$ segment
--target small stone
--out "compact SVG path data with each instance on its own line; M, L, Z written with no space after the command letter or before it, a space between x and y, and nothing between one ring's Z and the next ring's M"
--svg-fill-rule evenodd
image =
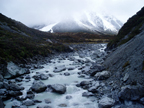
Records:
M64 103L57 105L60 107L66 107L68 106Z
M67 72L63 74L66 76L69 76L71 74Z
M67 97L66 95L66 99L68 99L68 100L73 98L71 97L73 96L68 95Z
M49 99L45 99L45 103L48 104L52 103L51 102L51 100Z

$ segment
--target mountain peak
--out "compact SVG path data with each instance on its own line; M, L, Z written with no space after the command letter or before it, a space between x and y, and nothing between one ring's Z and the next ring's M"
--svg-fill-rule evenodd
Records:
M66 17L64 20L50 24L40 29L40 30L45 31L50 31L50 30L56 33L63 32L87 32L99 34L110 34L114 35L118 33L119 29L122 27L123 23L119 20L113 16L108 14L105 13L107 12L98 13L90 11L92 12L90 12L86 11L81 14L78 14L71 17Z

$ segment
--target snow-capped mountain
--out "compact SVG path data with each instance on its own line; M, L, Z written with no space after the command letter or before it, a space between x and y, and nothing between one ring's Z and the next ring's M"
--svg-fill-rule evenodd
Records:
M119 30L123 24L122 22L113 16L112 15L104 14L106 13L101 14L93 12L84 12L84 13L80 15L76 15L68 19L63 20L59 22L54 23L46 26L40 29L40 30L44 31L57 32L91 32L99 34L117 34Z

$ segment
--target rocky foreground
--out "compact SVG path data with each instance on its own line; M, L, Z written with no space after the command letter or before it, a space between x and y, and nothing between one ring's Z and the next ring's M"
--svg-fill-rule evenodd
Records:
M19 64L19 66L15 65L14 63L10 62L7 67L9 73L4 76L0 75L0 94L1 98L0 103L1 108L5 107L3 106L3 100L7 108L28 108L26 107L33 108L42 108L67 107L74 108L78 107L89 108L112 108L110 107L117 108L144 108L144 87L139 83L133 82L129 83L130 77L131 79L132 74L130 74L128 70L123 73L110 71L113 67L109 68L105 64L109 61L107 61L110 57L107 58L107 54L111 52L105 52L106 45L96 44L83 44L81 45L71 45L74 51L75 52L69 53L58 54L50 58L41 59L37 64L35 63L23 65ZM75 88L78 93L80 90L80 97L77 98L78 94L75 94ZM69 93L69 89L72 87L74 89L73 93ZM60 97L53 99L58 93ZM85 101L80 101L80 98L88 100ZM74 101L79 98L79 103ZM47 64L51 67L46 68ZM44 98L40 98L41 94ZM46 94L48 94L48 97L45 97ZM53 97L50 98L51 94ZM56 99L58 101L53 101ZM110 64L111 62L107 63ZM60 101L60 103L57 102Z

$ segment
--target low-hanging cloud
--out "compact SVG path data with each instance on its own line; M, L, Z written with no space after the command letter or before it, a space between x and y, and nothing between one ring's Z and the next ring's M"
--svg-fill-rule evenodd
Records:
M94 11L98 12L102 10L106 10L108 13L113 15L124 22L132 15L142 7L144 3L144 1L140 0L96 0L0 0L0 12L12 18L22 22L27 25L30 26L38 24L47 24L51 22L55 22L60 20L69 18L73 16L75 14L80 14L85 11Z

